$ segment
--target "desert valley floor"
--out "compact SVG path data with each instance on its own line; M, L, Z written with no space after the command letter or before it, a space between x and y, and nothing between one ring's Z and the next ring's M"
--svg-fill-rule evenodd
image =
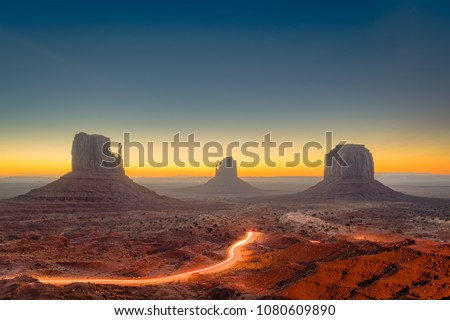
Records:
M0 299L272 299L450 299L450 206L448 201L428 203L350 201L328 201L321 203L259 203L222 201L202 204L187 202L184 208L159 211L117 211L73 210L49 204L37 207L2 203L0 207L0 291ZM44 285L32 277L80 277L85 276L127 278L158 276L178 273L213 264L224 258L227 247L250 230L259 232L258 240L246 247L240 260L231 269L211 275L194 274L186 280L162 285L135 287L75 283L63 286Z

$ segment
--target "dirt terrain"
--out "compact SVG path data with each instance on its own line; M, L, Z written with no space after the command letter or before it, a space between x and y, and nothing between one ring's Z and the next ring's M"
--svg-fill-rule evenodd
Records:
M60 213L54 207L28 208L6 204L0 204L0 279L0 299L188 299L192 298L213 299L281 298L294 299L441 299L450 297L450 206L441 203L435 206L408 203L331 202L319 204L217 204L217 208L156 211L139 210L124 212L74 212L62 208ZM194 275L185 281L155 286L132 287L86 284L73 284L65 286L44 285L36 281L32 276L51 276L70 277L85 276L126 278L168 275L214 264L223 259L227 247L248 230L255 230L263 234L243 251L243 259L230 269L213 275Z

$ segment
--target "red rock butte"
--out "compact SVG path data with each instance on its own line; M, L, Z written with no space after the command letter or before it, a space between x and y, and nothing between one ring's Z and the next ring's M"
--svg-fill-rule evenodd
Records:
M117 154L110 151L110 139L102 135L89 135L83 132L75 135L72 145L72 172L82 172L86 171L95 172L110 173L125 174L121 158L121 146L119 143L119 153Z
M233 196L240 195L255 195L260 193L263 191L246 182L238 177L236 161L230 156L225 158L219 162L215 169L215 176L206 182L204 185L191 187L183 188L183 192L207 194L222 195L226 196L233 195Z
M300 199L310 200L337 199L359 199L382 200L399 200L407 196L386 186L374 179L374 161L371 153L363 144L346 144L344 145L338 145L325 156L325 160L324 179L319 183L296 195ZM339 157L331 157L337 153L346 163L339 163Z
M47 185L24 194L8 201L15 202L28 202L46 204L58 204L67 205L74 208L81 207L93 207L99 210L122 209L151 209L155 210L168 208L178 204L180 200L162 196L134 182L126 175L121 161L120 146L118 154L111 152L109 147L110 139L101 135L91 135L84 133L77 133L74 138L72 146L72 171L64 175L57 180Z

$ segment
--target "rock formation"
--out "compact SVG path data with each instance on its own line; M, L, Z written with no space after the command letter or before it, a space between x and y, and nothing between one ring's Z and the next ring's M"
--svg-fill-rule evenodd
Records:
M374 179L374 163L372 155L368 149L363 145L355 144L346 144L345 146L338 145L325 156L324 180L301 193L297 194L298 199L363 199L382 200L399 199L406 196L399 192L393 190Z
M180 200L161 196L145 187L135 183L125 174L121 159L119 145L119 154L112 153L109 147L110 139L101 135L89 135L85 133L77 133L72 144L72 171L47 185L37 189L32 190L26 194L9 200L11 202L25 202L38 203L42 205L49 204L65 205L75 209L95 208L97 210L117 210L140 209L159 210L179 205Z
M215 176L219 179L235 179L238 177L237 174L237 164L235 160L231 157L226 157L216 166L215 171Z
M211 194L227 196L253 195L261 193L261 190L251 185L238 177L237 172L237 162L231 157L226 157L220 162L218 164L215 169L215 176L205 183L204 185L179 189L182 192L204 194Z
M119 150L119 154L111 153L111 143L109 138L101 135L89 135L83 132L75 135L72 146L72 171L88 171L116 173L124 174L124 170L121 159L121 145L118 143Z
M338 146L325 157L325 162L324 179L342 178L343 179L374 179L374 164L372 155L368 149L364 145L352 144L347 144L343 146ZM341 148L338 152L347 165L339 165L339 161L337 159L332 157L334 151L339 150L336 148Z

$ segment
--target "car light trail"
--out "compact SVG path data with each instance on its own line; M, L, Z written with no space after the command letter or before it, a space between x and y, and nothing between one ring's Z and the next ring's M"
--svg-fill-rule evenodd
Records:
M252 232L247 232L247 233L245 238L237 241L228 248L227 251L226 258L222 261L216 264L207 267L173 275L148 278L131 278L127 279L113 278L65 278L45 277L33 276L42 283L56 285L65 285L73 283L82 283L105 284L129 286L135 286L152 285L168 283L175 281L185 280L194 274L207 274L219 272L229 269L241 258L241 251L243 247L253 242L257 237L258 233Z

